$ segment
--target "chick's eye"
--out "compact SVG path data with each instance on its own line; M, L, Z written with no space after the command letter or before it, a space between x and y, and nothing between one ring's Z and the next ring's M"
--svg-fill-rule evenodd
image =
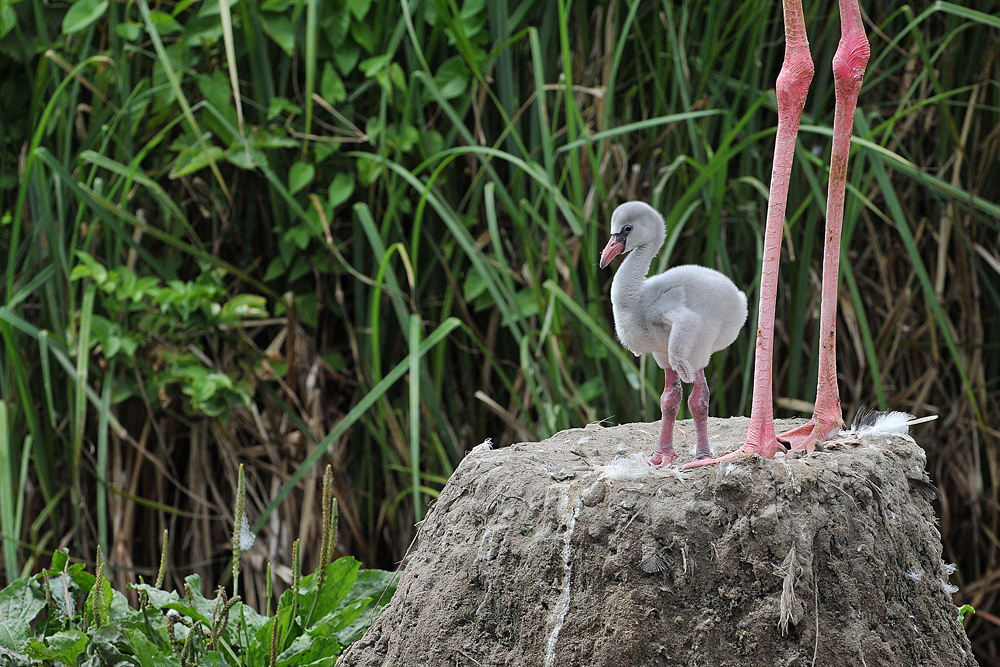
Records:
M622 228L622 232L626 234L630 233L633 229L632 225L626 225Z

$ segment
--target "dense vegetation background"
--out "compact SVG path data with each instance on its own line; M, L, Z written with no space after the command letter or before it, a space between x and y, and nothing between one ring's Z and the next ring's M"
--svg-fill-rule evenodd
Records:
M671 231L659 265L706 263L732 276L756 305L760 250L776 118L773 88L784 51L780 2L752 0L714 2L467 0L256 0L152 2L5 0L0 3L0 334L0 516L5 580L46 567L59 548L91 562L100 544L115 586L157 575L164 529L170 529L168 587L194 572L213 585L228 578L238 465L247 466L247 511L259 540L243 557L243 598L260 609L266 602L265 562L274 563L278 594L291 579L291 546L300 537L307 565L321 559L321 469L330 462L340 513L339 552L391 570L403 555L419 520L466 450L490 437L500 445L595 421L656 420L662 376L650 361L630 358L613 339L607 290L611 275L595 265L615 204L640 197L664 211ZM937 486L946 560L957 563L955 601L976 606L966 625L981 664L1000 664L1000 162L1000 2L917 3L862 3L872 53L856 119L843 247L838 359L846 418L863 405L941 416L915 431ZM793 174L779 294L775 394L781 415L808 413L814 392L820 261L833 95L830 61L840 35L836 2L805 1L816 74L807 103ZM748 414L754 322L710 366L713 415Z

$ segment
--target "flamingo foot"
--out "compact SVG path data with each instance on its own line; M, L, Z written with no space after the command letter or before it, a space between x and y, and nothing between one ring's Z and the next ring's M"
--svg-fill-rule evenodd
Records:
M785 446L776 439L773 440L766 440L761 444L751 442L747 442L738 449L716 458L704 458L696 459L682 466L682 469L689 469L717 464L717 463L735 458L741 455L751 455L755 454L771 460L778 451L785 452L786 450Z
M649 464L656 467L666 466L670 466L675 456L675 452L671 450L669 451L662 451L658 448L649 459Z
M826 419L815 416L803 425L779 435L778 438L789 443L791 451L804 451L810 454L818 448L823 449L826 444L835 443L844 443L836 438L844 424L837 419Z

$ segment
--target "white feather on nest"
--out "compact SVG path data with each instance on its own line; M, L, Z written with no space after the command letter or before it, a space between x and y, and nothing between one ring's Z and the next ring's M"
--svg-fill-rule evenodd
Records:
M865 435L892 433L907 434L910 426L932 420L937 419L937 415L930 416L917 419L909 413L897 411L880 412L863 406L859 410L850 429L844 431L842 435L859 437Z
M469 454L478 454L485 451L489 451L493 449L493 444L491 438L487 438L480 444L475 446L470 450Z
M599 478L611 481L633 481L645 475L650 474L653 470L645 457L641 453L628 456L616 456L604 466L596 466L595 470L600 472Z
M594 471L598 473L598 478L609 482L622 481L635 481L643 477L656 475L660 477L664 474L676 477L677 479L684 480L680 470L674 466L664 467L655 467L650 464L647 456L639 452L626 456L616 456L604 465L595 466Z

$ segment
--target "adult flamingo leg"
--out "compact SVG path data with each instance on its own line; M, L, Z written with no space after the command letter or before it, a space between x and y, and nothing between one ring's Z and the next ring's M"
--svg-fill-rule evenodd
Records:
M836 327L841 233L843 222L847 169L852 131L858 98L870 52L870 46L864 30L857 0L840 0L842 36L833 61L836 101L828 189L824 259L823 264L817 394L813 417L801 427L780 435L780 439L789 442L793 450L813 451L817 442L823 442L835 437L843 426L836 365Z
M783 64L776 83L776 94L778 106L778 121L764 240L755 354L754 385L750 423L745 444L737 450L717 459L697 460L683 466L687 468L708 465L745 453L755 453L768 458L784 448L776 436L773 421L772 371L774 322L780 252L789 184L799 124L814 70L809 48L801 0L783 0L783 7L786 44Z

